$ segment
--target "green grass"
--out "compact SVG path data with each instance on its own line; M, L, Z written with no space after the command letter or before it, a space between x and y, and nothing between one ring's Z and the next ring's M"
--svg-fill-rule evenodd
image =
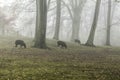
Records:
M77 44L71 43L67 43L68 47L68 49L61 49L57 47L56 46L56 42L55 40L49 41L51 40L47 40L47 42L48 46L52 48L51 50L45 50L41 49L31 48L30 47L33 43L31 45L32 39L30 42L29 39L23 39L25 40L27 44L29 44L27 49L19 48L15 48L14 45L14 41L15 39L13 38L8 41L6 41L8 40L3 38L0 43L1 47L0 45L0 80L120 80L120 48L106 47L89 47L81 46Z

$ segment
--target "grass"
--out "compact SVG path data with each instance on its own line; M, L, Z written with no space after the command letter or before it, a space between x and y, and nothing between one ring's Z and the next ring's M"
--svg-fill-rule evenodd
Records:
M14 38L12 38L11 41L7 41L7 39L1 39L0 48L0 80L119 80L120 78L120 48L106 47L89 47L81 46L77 44L71 43L67 43L68 47L68 49L61 49L57 47L54 40L52 41L48 40L47 43L52 49L51 50L47 50L32 48L30 48L32 40L30 41L27 39L25 39L26 43L29 44L27 49L13 47L14 45Z

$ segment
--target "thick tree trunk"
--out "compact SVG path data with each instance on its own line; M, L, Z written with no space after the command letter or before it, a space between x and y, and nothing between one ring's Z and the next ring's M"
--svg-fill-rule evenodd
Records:
M56 15L56 24L55 31L53 39L59 40L60 25L61 15L61 0L57 0L57 4Z
M76 8L76 10L74 10L72 22L72 35L71 40L74 41L76 39L80 40L79 39L79 34L80 22L81 16L80 18L81 12L77 10L80 10Z
M71 41L74 41L74 39L78 39L81 40L79 39L79 27L80 27L80 20L81 20L81 15L84 5L86 3L87 0L70 0L70 5L71 5L71 8L64 2L64 0L62 1L63 3L66 7L68 10L70 16L72 20L72 35L71 35ZM72 9L72 10L71 10Z
M106 43L107 46L110 46L110 36L111 24L111 0L108 0L108 7L107 20L107 30Z
M97 0L95 10L94 17L92 25L88 39L86 44L84 45L89 46L94 46L93 42L94 42L95 31L97 26L98 19L99 13L100 8L101 0Z
M47 10L48 12L51 2L51 0L48 0L47 6Z
M73 0L75 1L71 0L72 6L71 4L72 8L72 13L73 13L71 17L72 21L72 32L71 41L74 41L75 39L80 40L79 37L79 35L80 31L79 33L80 27L81 14L84 6L86 2L86 0L80 0L82 1L78 0ZM70 14L71 14L71 13L70 12Z
M46 47L46 30L47 16L47 9L46 0L36 0L37 6L36 19L36 29L35 38L35 42L34 47L39 48L45 49Z

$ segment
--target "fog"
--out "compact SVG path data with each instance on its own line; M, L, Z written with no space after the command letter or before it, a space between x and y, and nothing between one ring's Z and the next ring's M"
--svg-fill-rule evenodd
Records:
M27 37L31 37L34 38L35 32L36 14L36 2L33 0L0 0L0 16L1 18L0 23L1 28L3 25L5 28L5 35L17 35L19 34ZM95 4L95 0L87 0L87 1L83 9L81 16L80 26L79 39L80 39L82 43L85 43L87 41L92 23L94 14ZM100 13L95 36L94 43L97 45L104 45L106 41L106 27L107 9L107 0L102 0L101 6L100 9ZM111 39L111 44L114 46L120 46L120 25L120 11L119 6L120 8L120 3L114 2L112 2L112 14ZM72 28L72 21L70 18L70 16L68 11L66 7L62 5L61 15L61 19L60 36L60 40L69 41L70 41ZM54 1L56 0L51 0L53 1L50 5L48 11L47 28L46 37L52 39L54 34L55 29L56 11L56 4ZM68 0L65 0L65 2L69 4ZM2 33L1 35L3 35Z

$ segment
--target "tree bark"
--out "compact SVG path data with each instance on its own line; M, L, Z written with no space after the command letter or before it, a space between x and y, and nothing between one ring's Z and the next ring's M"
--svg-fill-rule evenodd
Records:
M36 0L37 9L36 16L36 29L35 38L35 42L34 47L39 48L46 49L47 48L46 45L46 28L47 24L46 26L47 22L47 7L46 0Z
M86 0L73 0L75 1L71 0L71 4L72 12L70 12L70 15L72 13L71 20L72 18L72 32L71 41L74 41L76 39L80 40L79 37L80 24L81 16L82 11L84 6L86 2Z
M99 13L100 8L101 0L97 0L95 10L94 17L92 25L88 39L85 45L88 46L94 46L94 42L93 44L94 40L95 32L97 25Z
M76 9L74 9L73 13L72 26L72 32L71 41L75 41L73 40L78 39L79 41L79 34L80 22L81 16L80 18L81 14L81 10L79 10L76 6Z
M71 41L74 41L75 39L79 39L79 33L80 23L82 10L84 6L84 4L85 4L87 0L69 0L70 2L70 7L66 4L64 0L62 0L62 2L66 7L69 13L70 17L72 21L72 30Z
M110 46L110 36L111 24L111 0L108 0L108 6L107 19L107 30L106 43L107 46Z
M56 0L57 4L56 15L56 24L55 31L53 39L59 40L59 35L60 29L60 25L61 21L60 23L61 17L61 0Z

